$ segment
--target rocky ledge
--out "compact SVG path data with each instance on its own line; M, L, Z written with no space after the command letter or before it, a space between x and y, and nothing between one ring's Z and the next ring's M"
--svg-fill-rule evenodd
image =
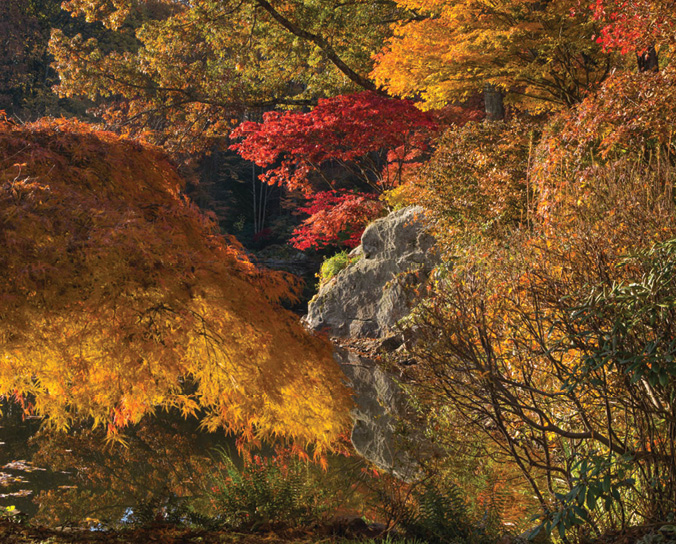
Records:
M409 207L394 212L370 225L362 235L361 244L350 254L360 258L322 286L309 305L305 323L310 328L328 333L334 342L336 359L343 369L355 393L356 408L353 413L354 425L351 438L357 452L380 467L393 471L403 477L410 476L412 463L399 443L395 429L397 417L405 412L405 400L398 384L401 377L396 368L381 364L381 356L394 351L404 342L395 325L411 312L417 301L415 294L425 282L438 262L434 239L428 232L424 210L419 207Z

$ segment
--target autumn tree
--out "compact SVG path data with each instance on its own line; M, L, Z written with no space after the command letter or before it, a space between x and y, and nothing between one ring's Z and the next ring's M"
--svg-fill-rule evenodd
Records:
M231 138L242 140L230 146L244 158L253 162L264 169L260 177L263 182L303 194L310 202L300 210L311 216L295 232L294 244L301 249L344 243L350 247L356 246L365 225L384 209L377 196L397 186L401 182L404 171L413 163L421 160L437 127L434 116L419 111L411 101L383 97L371 91L322 99L310 112L266 112L261 122L244 122L232 132Z
M465 245L468 241L486 238L499 238L513 229L527 224L535 188L529 185L529 157L541 130L542 122L515 119L504 123L469 123L463 127L450 127L435 143L436 150L420 168L413 180L417 202L434 211L436 229L444 234L439 238L442 245L450 244L445 250L451 253Z
M149 11L146 2L95 0L72 0L63 4L75 14L102 22L117 33L131 37L130 46L107 52L95 41L54 33L51 47L61 79L60 92L66 96L82 95L107 101L104 116L112 126L139 131L155 131L158 140L176 149L185 150L200 136L222 136L243 111L281 106L302 106L316 103L317 98L357 89L377 90L367 76L372 66L371 56L390 33L390 22L414 16L391 2L317 2L250 0L243 2L204 0L188 3L171 0L158 0L156 9Z
M659 521L673 508L675 497L673 415L664 402L673 394L674 376L668 362L672 354L673 306L670 302L672 282L667 278L673 264L673 246L653 249L634 260L604 254L600 239L566 239L567 247L549 238L518 239L510 238L509 243L527 245L524 250L498 246L488 255L462 262L439 283L439 296L426 306L416 324L422 340L412 349L420 361L415 373L416 394L426 405L435 425L460 421L499 445L503 458L517 466L540 503L542 522L547 529L558 528L562 534L576 526L586 526L589 531L616 529L638 516ZM575 255L582 248L590 252L580 258Z
M200 413L207 429L224 428L250 439L285 436L303 445L315 441L320 451L334 441L347 425L350 398L327 344L303 331L295 316L279 308L280 298L294 295L294 280L283 274L256 270L236 241L216 234L214 223L181 195L182 180L165 156L154 148L75 123L56 121L25 126L1 125L0 262L3 278L0 294L0 393L22 400L28 409L46 418L52 427L67 428L75 419L88 418L112 437L127 425L160 408L177 407L184 415Z
M502 0L495 2L481 0L445 1L400 0L400 7L414 10L421 15L420 19L394 24L394 35L379 55L372 75L377 83L392 93L403 96L420 96L427 107L438 107L483 90L488 84L489 100L496 91L505 92L535 108L569 106L578 102L607 76L613 64L612 57L603 53L593 39L598 30L590 12L576 11L571 16L571 9L577 6L577 2L561 0L543 2Z

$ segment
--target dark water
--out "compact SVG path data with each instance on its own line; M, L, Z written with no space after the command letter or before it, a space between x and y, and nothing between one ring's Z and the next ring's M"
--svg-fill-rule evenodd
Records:
M144 421L126 433L125 444L107 444L104 433L84 426L72 429L67 433L52 433L42 430L39 419L24 419L20 409L12 405L5 405L0 420L0 511L12 506L34 521L49 526L77 525L114 526L140 513L158 515L188 499L198 502L219 463L219 451L235 453L234 439L223 434L200 432L198 420L184 420L174 414L162 414Z
M30 442L30 438L37 433L41 425L39 419L24 419L20 409L13 405L3 405L3 415L0 419L0 509L4 509L12 506L21 512L33 516L37 511L37 507L33 500L37 494L47 489L58 489L62 486L69 486L71 481L70 474L63 471L55 471L33 465L32 459L37 450L37 445Z

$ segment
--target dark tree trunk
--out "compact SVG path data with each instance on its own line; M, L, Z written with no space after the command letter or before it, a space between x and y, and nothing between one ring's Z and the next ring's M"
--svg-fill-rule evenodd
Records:
M650 46L645 52L637 54L638 69L640 73L652 71L658 71L659 67L659 63L658 54L654 46Z
M500 89L493 84L487 83L484 88L484 97L486 117L487 121L496 121L503 120L505 116L505 112L503 100L503 95Z

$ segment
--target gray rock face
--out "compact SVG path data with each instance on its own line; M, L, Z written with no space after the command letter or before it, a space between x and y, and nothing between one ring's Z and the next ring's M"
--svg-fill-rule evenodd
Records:
M351 439L353 445L358 453L379 467L389 470L401 478L406 480L412 477L417 470L405 450L396 433L396 414L402 413L405 409L403 396L392 375L380 367L376 361L340 347L335 347L334 357L345 373L353 390L356 407L352 412L353 424Z
M425 231L423 209L418 207L410 207L395 212L371 224L362 235L362 245L352 254L361 254L361 259L341 272L334 278L321 287L319 293L309 304L306 322L311 329L328 331L329 336L347 338L382 338L387 336L396 322L410 313L411 303L403 288L402 281L423 281L435 265L434 238Z
M312 329L325 331L334 338L349 340L366 340L379 344L382 350L395 350L401 343L392 332L396 323L410 313L416 301L411 299L405 286L410 284L419 285L425 281L437 262L434 238L426 232L423 208L409 207L395 212L371 224L362 235L362 244L351 253L362 257L324 285L309 306L305 322ZM396 416L405 413L405 402L394 375L381 367L372 357L336 346L334 356L346 375L354 392L356 407L353 413L354 425L351 438L357 452L378 466L392 471L404 479L410 478L416 470L415 465L402 448L396 436Z

